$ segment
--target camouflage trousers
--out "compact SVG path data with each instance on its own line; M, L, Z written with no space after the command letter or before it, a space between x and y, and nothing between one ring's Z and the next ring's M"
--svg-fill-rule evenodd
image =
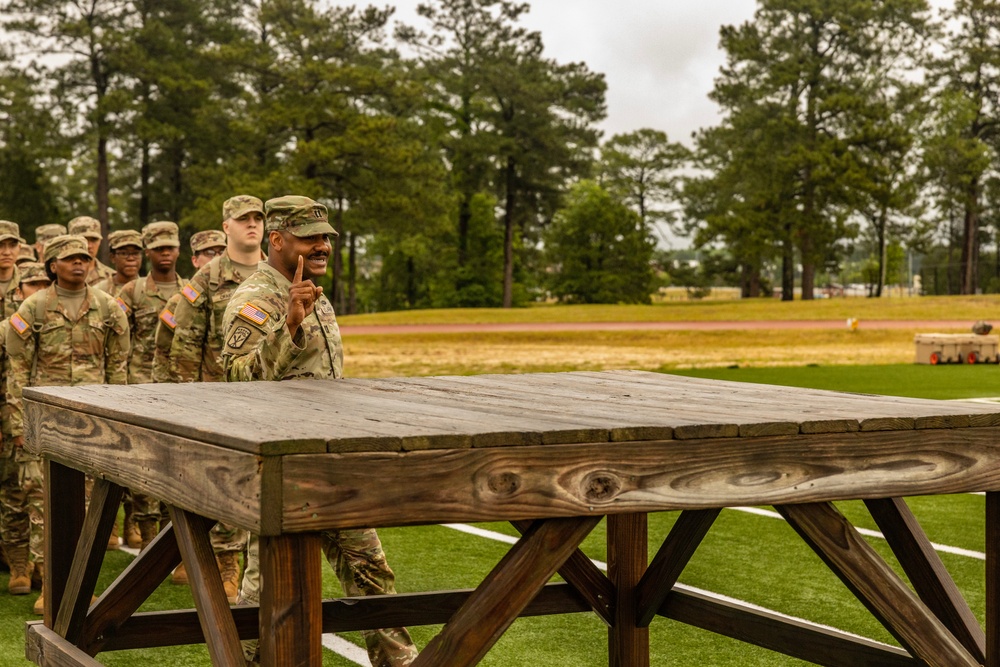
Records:
M214 525L210 532L210 541L214 551L217 555L231 552L239 554L245 550L249 536L249 532L220 522ZM170 519L164 503L150 496L133 491L129 491L132 504L133 520L137 522L146 521L158 521L163 525Z
M388 565L379 539L373 528L322 532L324 555L340 581L346 596L395 594L394 574ZM418 652L406 628L389 628L362 632L372 667L404 667L411 664L417 656ZM245 572L240 594L240 604L259 604L261 581L260 576L259 543L256 535L251 533ZM254 659L257 648L257 642L243 642L248 661Z
M27 492L21 482L19 456L13 451L7 450L0 454L0 542L9 550L26 547L29 543L30 531L30 522L27 507Z

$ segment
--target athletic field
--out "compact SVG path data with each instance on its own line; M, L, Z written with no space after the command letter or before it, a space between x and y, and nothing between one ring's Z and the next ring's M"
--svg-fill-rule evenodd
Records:
M725 509L679 580L683 585L891 644L892 638L770 508ZM721 363L707 369L660 362L653 370L737 380L942 399L1000 398L1000 366L915 367L905 355L912 354L912 332L906 330L891 343L900 358L879 359L882 363L836 364L824 356L824 347L791 363ZM384 529L379 531L401 592L475 586L504 553L516 532L507 524L487 524ZM606 629L593 614L518 620L481 664L495 666L533 665L606 666ZM912 508L981 622L984 606L984 497L975 495L909 499ZM653 666L703 666L801 665L805 663L659 618L650 627ZM418 348L435 352L428 363L393 374L437 374L443 372L483 372L477 368L449 369L455 360L483 343L476 333L365 334L352 339L345 322L348 373L353 350L375 350L382 360ZM620 349L657 348L649 341L622 331L603 341L595 332L570 332L566 341L545 339L543 347L563 348L557 370L631 367L620 360ZM29 664L23 657L23 622L29 618L34 595L15 598L4 595L0 610L0 666ZM202 646L102 654L98 660L111 666L143 665L202 666L210 664ZM357 633L325 638L324 665L367 665ZM893 558L861 502L841 504L842 511L864 531L871 544L893 564ZM144 610L194 607L187 589L163 584ZM530 361L544 332L482 333L499 337ZM676 519L676 512L650 515L650 558ZM864 330L830 332L842 345L860 347L860 342L895 336L889 331ZM132 556L122 551L107 555L100 589L125 567ZM588 556L602 564L606 557L602 523L582 545ZM681 352L696 356L705 339L694 328L671 348L660 353ZM759 356L760 340L735 329L719 335L743 343L748 356ZM491 372L541 371L536 364L503 366L494 359L487 364ZM962 305L961 318L988 319L976 309L1000 303ZM427 643L439 627L410 628L419 646ZM328 568L324 576L329 597L341 594ZM944 317L908 310L903 319L917 321ZM687 306L680 321L697 321L698 313ZM823 332L806 330L815 343ZM807 319L833 320L822 312ZM397 362L406 367L421 354ZM0 587L6 588L6 574L1 574ZM580 348L581 335L591 341ZM351 375L383 375L374 372Z

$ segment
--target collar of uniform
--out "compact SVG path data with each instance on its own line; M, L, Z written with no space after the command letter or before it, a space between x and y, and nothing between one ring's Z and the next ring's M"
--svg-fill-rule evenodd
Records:
M158 293L158 288L157 284L153 278L152 273L146 275L146 292ZM178 289L183 289L188 282L181 278L180 275L175 272L175 279Z
M266 262L267 261L261 260L258 265L258 270L268 274L278 287L285 291L289 291L291 286L291 281L287 278L279 271Z

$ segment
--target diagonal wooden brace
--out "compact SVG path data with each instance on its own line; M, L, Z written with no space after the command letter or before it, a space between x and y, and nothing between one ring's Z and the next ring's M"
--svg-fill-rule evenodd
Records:
M980 664L913 592L831 503L811 503L775 507L802 538L911 655L923 660L929 667L976 667Z
M524 535L509 551L439 633L419 655L411 667L468 667L477 664L549 579L570 556L600 520L599 516L592 517L550 519L535 521Z

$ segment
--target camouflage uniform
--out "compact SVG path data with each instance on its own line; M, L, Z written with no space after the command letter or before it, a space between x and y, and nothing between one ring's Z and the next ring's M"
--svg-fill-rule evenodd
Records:
M21 455L12 445L10 435L6 429L2 429L4 437L0 441L0 541L8 558L20 550L26 555L29 539L30 527L27 509L27 490L21 482ZM20 294L18 288L20 281L20 272L15 264L8 289L0 295L0 312L4 318L0 328L0 337L6 332L7 319L15 313L21 302ZM0 241L18 238L19 231L16 223L0 220ZM5 386L5 372L6 358L4 345L0 344L0 387ZM6 401L0 400L0 415L8 411Z
M333 307L324 295L317 299L313 312L303 320L293 340L284 324L291 281L266 262L261 262L257 271L240 286L226 310L223 329L226 343L223 354L227 381L286 380L312 378L333 380L343 376L343 347ZM394 574L388 565L375 529L352 529L322 532L324 553L348 596L395 594ZM304 197L284 197L268 201L266 230L285 229L298 236L336 233L327 221L326 208ZM417 657L417 651L405 627L362 632L373 667L391 667L410 664ZM253 536L241 597L246 602L259 603L260 585L257 540Z
M115 251L125 247L132 246L141 250L143 247L142 237L140 233L134 230L117 230L109 234L108 244L110 250ZM128 282L132 282L127 280L121 283L117 282L118 274L116 270L112 275L99 281L92 286L105 292L112 296L117 297Z
M86 289L80 312L74 317L65 310L56 291L56 285L52 286L27 298L10 319L5 338L7 358L6 399L8 407L3 420L4 431L14 438L23 437L23 415L22 388L29 386L74 386L84 384L125 384L127 379L126 367L129 349L128 324L125 315L111 297L90 287ZM83 237L65 236L51 240L46 247L46 259L88 253ZM29 508L31 516L31 554L37 564L43 563L43 508ZM22 477L41 493L42 483L40 459L25 453Z

